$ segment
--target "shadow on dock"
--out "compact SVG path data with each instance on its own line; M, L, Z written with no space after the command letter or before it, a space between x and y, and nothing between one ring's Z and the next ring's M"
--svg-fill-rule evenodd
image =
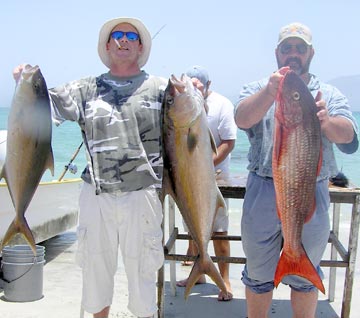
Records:
M246 301L242 298L237 298L235 294L234 297L230 302L221 302L217 300L218 288L215 284L209 283L194 286L190 295L186 301L184 298L184 288L177 288L177 295L172 297L170 290L170 282L165 282L165 297L164 312L166 318L188 318L201 317L201 313L211 313L211 317L242 318L247 318L246 309ZM273 299L268 318L287 318L292 316L291 303L289 299ZM319 300L317 305L316 318L339 318L339 315L335 312L328 300Z
M69 250L69 246L70 248L75 243L77 239L76 232L74 231L67 231L67 232L57 235L43 242L39 243L39 245L41 245L45 247L45 258L46 262L45 265L53 260L58 256L63 253L67 253L71 254L74 252Z

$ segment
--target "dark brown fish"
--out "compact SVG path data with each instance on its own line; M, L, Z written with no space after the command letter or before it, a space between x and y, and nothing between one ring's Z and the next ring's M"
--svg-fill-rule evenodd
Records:
M17 85L15 93L13 98L8 120L8 127L6 153L5 163L0 175L0 180L3 176L6 181L15 210L16 214L5 235L1 244L0 250L7 244L16 233L22 233L36 256L36 248L34 238L25 218L25 213L27 208L31 201L43 174L47 168L54 170L53 155L51 146L52 126L50 104L46 83L38 66L32 67L28 65L24 67Z
M303 80L293 71L288 71L285 75L279 89L275 114L274 145L272 161L273 176L275 185L277 213L281 221L284 240L284 246L277 267L274 282L276 287L285 275L297 275L307 279L320 290L325 293L323 284L315 268L308 257L302 243L302 233L303 225L311 219L315 210L315 199L316 179L321 167L322 159L320 123L316 114L318 109L314 99Z
M185 291L185 299L189 294L191 289L203 273L209 275L222 291L227 292L224 282L215 265L208 254L207 249L213 230L213 224L218 207L225 207L225 203L216 183L213 161L213 153L216 149L215 143L208 127L203 98L200 92L195 89L189 77L183 75L180 81L172 75L166 90L162 110L162 133L164 167L163 186L163 196L171 195L178 207L198 248L199 253L188 279Z

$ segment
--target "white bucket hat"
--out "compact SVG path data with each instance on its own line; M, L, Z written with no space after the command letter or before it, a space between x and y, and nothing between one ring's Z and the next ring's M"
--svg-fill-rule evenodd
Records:
M150 34L146 27L140 20L136 18L126 17L121 17L113 19L106 22L105 23L100 30L99 36L98 47L98 53L102 62L110 69L110 59L108 53L106 49L106 43L108 42L111 31L113 30L115 26L121 23L128 23L132 25L137 29L143 48L142 52L138 60L138 64L140 68L145 65L149 57L152 43L152 39Z

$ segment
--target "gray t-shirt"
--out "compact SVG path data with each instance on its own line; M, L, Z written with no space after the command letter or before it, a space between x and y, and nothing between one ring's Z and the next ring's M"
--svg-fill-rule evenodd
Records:
M82 175L84 181L95 185L97 193L105 192L110 193L119 191L124 192L134 191L146 188L150 186L161 187L162 169L160 119L162 101L167 82L163 78L152 76L143 71L141 73L132 77L120 78L107 73L94 77L83 78L49 90L53 106L53 121L58 125L67 120L75 121L79 124L85 145L88 164Z

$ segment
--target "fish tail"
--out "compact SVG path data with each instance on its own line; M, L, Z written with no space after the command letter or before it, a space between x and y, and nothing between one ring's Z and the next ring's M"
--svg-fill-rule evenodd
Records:
M227 206L225 201L218 187L217 188L217 193L216 210L216 214L215 214L213 222L214 222L215 218L218 213L220 208L224 208L222 209L227 210ZM213 224L214 226L214 223Z
M18 233L21 233L24 237L30 246L33 252L34 256L36 256L36 247L35 240L25 218L21 219L15 218L9 227L5 235L1 244L0 250L2 250L5 245L12 239L12 237Z
M297 275L307 279L325 295L325 289L322 281L315 268L308 257L305 251L300 255L300 260L294 258L290 254L285 251L283 251L280 258L276 269L274 281L275 287L277 287L281 281L284 276L289 275Z
M201 275L206 274L211 278L222 291L226 294L228 292L224 282L220 274L215 265L208 254L203 257L200 256L196 259L190 274L188 278L186 286L184 296L186 300L190 293L191 288L193 287L200 277Z
M227 207L224 199L219 188L217 188L217 210L220 207L224 207L222 208L227 209Z

